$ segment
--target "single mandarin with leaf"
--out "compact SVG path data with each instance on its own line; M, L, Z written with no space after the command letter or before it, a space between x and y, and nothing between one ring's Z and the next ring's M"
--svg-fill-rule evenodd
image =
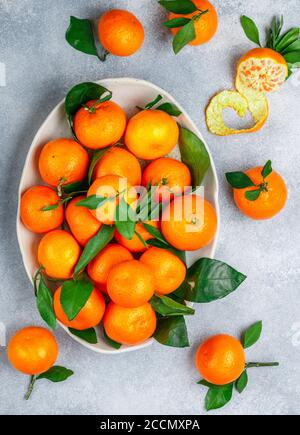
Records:
M100 19L98 25L98 32L99 40L104 49L115 56L130 56L140 49L144 40L144 30L142 25L135 15L125 10L113 9L103 14Z
M155 312L150 304L146 303L137 307L131 308L123 307L112 302L110 302L106 310L103 321L105 331L108 337L121 344L128 345L133 345L141 343L147 340L154 334L156 327L156 321L157 323Z
M76 136L81 144L91 149L101 149L114 144L118 142L124 133L126 125L126 115L123 109L116 103L112 101L98 102L95 100L91 100L86 103L84 107L80 108L76 113L74 117L74 129Z
M245 353L242 344L234 337L224 334L220 334L208 338L198 349L196 355L196 366L199 372L207 382L216 385L225 385L233 382L240 377L245 368Z
M86 196L79 196L72 199L67 206L65 214L68 225L73 235L80 245L85 246L90 239L97 234L100 229L102 225L89 211L86 207L81 206L77 206L78 202L84 199Z
M133 257L129 250L122 246L115 243L111 243L101 250L88 265L87 269L87 273L94 283L98 289L107 294L107 281L108 275L112 267L122 262L133 259Z
M248 170L245 173L252 181L256 185L245 188L237 189L233 189L235 203L242 213L251 218L257 220L270 219L280 212L284 207L287 200L288 193L286 185L282 177L274 170L264 179L262 175L263 167L259 166ZM255 191L258 195L258 196L247 200L247 192Z
M186 274L186 266L180 258L173 253L165 249L155 247L151 247L142 254L140 261L148 266L153 273L155 285L155 292L161 295L165 295L173 292L181 285L185 278Z
M107 151L100 159L96 165L93 172L93 179L100 178L106 175L117 175L127 179L129 184L133 186L139 186L141 182L142 173L140 164L137 158L131 153L125 149L120 147L116 146Z
M43 267L46 274L49 278L64 279L70 279L73 275L74 269L79 259L81 252L80 246L73 236L65 230L54 230L47 233L40 241L38 247L38 261L41 267Z
M168 201L174 197L174 195L179 195L188 190L191 185L191 174L189 168L183 163L175 159L166 157L162 157L151 162L145 169L143 173L142 182L143 186L151 185L155 187L154 197L158 200L164 202Z
M57 186L60 184L68 184L81 181L86 177L89 164L89 157L87 151L79 144L75 141L71 139L60 138L60 139L53 140L44 145L39 156L39 162L38 162L40 174L44 182L53 186Z
M135 229L135 233L131 240L127 239L116 230L115 234L115 238L119 244L127 248L130 252L137 253L144 252L147 248L146 242L151 239L153 239L153 237L145 228L142 223L138 222L137 221ZM158 221L146 221L147 224L152 226L157 229L159 229L160 225Z
M62 307L60 299L62 287L59 287L54 294L53 305L56 316L58 320L66 326L78 330L83 330L91 328L97 326L101 321L103 317L105 310L105 302L103 297L100 291L98 291L95 287L92 291L90 296L87 301L83 307L74 319L69 320Z
M87 193L87 197L94 196L100 199L104 198L103 205L99 201L99 206L95 209L90 209L90 213L101 223L109 225L114 223L116 208L121 200L125 200L129 206L130 204L133 208L137 199L137 194L135 189L128 183L126 178L121 177L117 175L105 175L100 178L96 178L90 187Z
M257 92L269 92L277 90L285 81L288 75L288 65L284 58L281 54L270 48L264 48L254 48L241 57L238 63L237 70L237 79L238 89L245 88Z
M44 233L56 229L63 223L64 217L64 212L63 205L59 203L60 199L54 190L46 186L34 186L23 192L20 203L20 216L23 223L29 230L35 233ZM51 207L47 210L43 210L44 208L50 206L55 206Z
M129 308L137 307L144 304L150 300L154 293L155 289L155 284L153 272L147 264L140 262L142 261L131 259L133 260L128 260L115 265L109 271L107 279L107 292L112 301L121 306Z
M189 45L194 45L192 46L203 44L207 42L212 39L216 32L218 27L218 18L217 13L215 8L209 1L205 0L193 0L193 2L198 9L192 13L183 15L182 14L170 13L169 16L169 20L183 17L194 20L195 37L196 38L189 42ZM173 35L176 35L181 28L176 27L171 29ZM201 11L206 13L201 14L200 10Z
M168 114L160 110L148 109L150 110L143 110L136 114L128 122L125 134L125 143L129 150L140 159L149 160L155 159L163 156L171 152L178 142L179 134L179 129L175 120Z
M51 368L57 359L59 348L58 350L58 345L52 333L46 329L41 327L30 326L20 330L9 340L7 351L8 358L11 364L16 370L29 375L37 375L45 372Z
M161 222L161 230L166 240L173 246L179 250L190 251L202 248L210 243L213 239L216 233L217 227L217 216L214 207L206 200L199 196L193 194L180 197L177 197L163 210Z

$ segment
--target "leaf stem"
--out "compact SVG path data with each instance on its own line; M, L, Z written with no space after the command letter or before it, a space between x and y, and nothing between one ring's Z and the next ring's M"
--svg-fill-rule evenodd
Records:
M36 375L32 375L30 378L30 381L28 389L25 396L25 400L28 400L30 397L32 393L34 386L35 383L37 379L37 376Z
M249 362L251 363L246 363L245 367L246 369L251 368L268 367L272 367L279 366L279 363L277 362L269 362L265 363L255 362Z

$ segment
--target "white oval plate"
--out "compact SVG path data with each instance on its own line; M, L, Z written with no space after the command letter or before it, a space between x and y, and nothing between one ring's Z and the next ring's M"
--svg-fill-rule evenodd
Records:
M182 113L178 119L181 124L192 131L204 141L201 134L189 116L171 95L157 86L147 81L131 78L112 78L102 80L98 82L113 92L113 99L125 110L128 117L132 116L136 111L136 106L142 107L155 98L158 94L162 95L164 102L170 101L177 106ZM19 204L21 194L31 186L43 183L39 175L37 161L40 150L45 143L55 138L62 137L70 137L70 131L64 111L64 99L51 112L39 129L29 149L21 177L19 188ZM38 267L37 258L37 246L41 237L27 230L20 220L19 206L17 216L17 235L23 261L29 279L33 283L33 276ZM90 344L71 334L65 326L60 324L71 337L84 346L98 353L115 354L144 348L152 344L153 338L139 345L131 346L123 346L117 350L109 346L104 340L100 328L97 329L98 344ZM215 207L219 223L220 217L218 199L218 181L212 156L210 154L211 164L204 181L205 196ZM203 256L214 257L218 234L218 230L216 236L210 245L200 250L187 253L187 263L190 265ZM177 150L177 158L180 156Z

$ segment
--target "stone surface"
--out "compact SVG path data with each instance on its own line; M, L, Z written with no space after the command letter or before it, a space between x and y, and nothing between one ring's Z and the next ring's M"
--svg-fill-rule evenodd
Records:
M38 128L49 112L75 83L107 77L131 76L152 81L173 94L196 122L208 143L216 164L220 183L221 229L216 257L225 261L248 275L248 279L236 293L221 301L198 307L196 315L188 320L191 348L180 350L155 345L139 352L122 354L115 357L95 354L78 345L60 329L56 332L61 351L58 362L75 370L75 375L61 386L40 381L30 401L23 400L27 379L9 366L4 346L0 348L0 414L202 414L205 389L195 384L199 377L193 363L196 346L210 334L221 332L239 335L243 329L259 319L263 320L264 329L261 341L247 353L249 360L280 360L280 367L272 369L251 369L249 387L241 397L237 394L228 406L216 413L223 414L299 414L300 374L299 248L300 244L299 201L300 73L287 82L280 91L270 97L270 117L264 129L257 134L223 138L210 135L205 126L204 109L211 96L219 90L231 87L235 62L252 44L244 37L238 18L243 13L255 18L260 27L266 25L276 13L283 13L287 27L299 25L300 1L267 0L249 2L226 0L213 1L219 11L220 25L218 33L212 42L202 47L187 47L176 57L171 53L171 37L161 24L165 18L163 10L154 0L135 1L82 0L66 1L0 0L0 61L6 66L6 87L0 87L1 107L0 115L1 135L0 180L0 265L1 287L0 321L6 325L8 337L22 326L42 323L35 309L33 291L23 267L16 237L15 224L18 185L27 151ZM146 37L143 49L130 59L112 58L103 64L70 48L63 38L71 15L96 19L105 9L113 7L123 7L135 12L145 25ZM285 178L289 188L289 200L283 212L271 221L255 222L243 217L233 204L231 193L224 179L224 171L244 169L264 163L270 157L274 166Z

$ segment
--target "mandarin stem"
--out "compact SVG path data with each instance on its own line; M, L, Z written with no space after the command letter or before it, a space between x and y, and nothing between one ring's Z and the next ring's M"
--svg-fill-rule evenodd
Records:
M279 363L277 362L269 362L265 363L255 362L249 362L251 363L247 363L245 366L246 369L250 368L267 367L272 367L279 366Z
M33 374L30 378L30 381L29 386L27 392L25 396L25 400L28 400L30 397L32 393L34 387L35 381L36 383L37 377L34 375Z

